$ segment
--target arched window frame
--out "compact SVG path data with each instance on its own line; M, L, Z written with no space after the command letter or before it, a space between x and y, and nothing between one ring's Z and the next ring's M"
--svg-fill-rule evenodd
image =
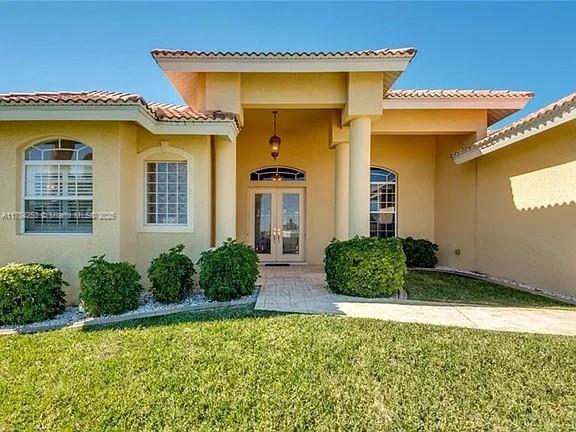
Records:
M194 209L193 202L193 164L194 160L192 154L180 148L171 145L166 141L160 145L143 151L138 154L138 210L137 214L138 228L139 232L152 233L186 233L193 232L193 213ZM158 163L167 162L186 162L187 184L186 182L187 208L186 223L149 223L147 219L148 215L147 204L147 164L156 162Z
M382 237L394 237L398 235L398 174L394 171L388 168L380 166L371 166L370 171L370 235ZM373 215L382 215L385 214L393 214L393 230L379 228L380 222ZM382 190L378 191L375 201L373 198L374 187L388 189L384 193L384 203L387 207L382 208ZM373 180L374 171L381 171L387 178L380 180Z
M271 166L261 167L250 172L249 175L249 181L254 182L273 182L277 181L286 182L306 182L306 175L305 171L292 167L278 165L280 166ZM278 175L276 179L272 177L274 174Z
M23 215L20 233L28 235L60 235L77 234L88 235L93 233L93 148L74 138L58 137L41 140L25 147L22 152L22 186L21 191ZM72 156L68 159L64 157L68 152ZM74 144L74 149L67 148L70 144ZM43 147L53 145L52 149Z

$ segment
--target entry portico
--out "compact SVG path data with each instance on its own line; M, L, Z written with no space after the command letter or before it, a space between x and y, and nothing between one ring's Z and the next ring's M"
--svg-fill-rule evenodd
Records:
M228 237L236 237L253 245L264 261L322 263L324 246L334 237L344 239L357 235L394 235L424 237L437 242L450 235L438 227L443 207L459 205L441 191L446 184L469 173L438 162L452 152L485 136L487 126L522 108L532 95L526 92L422 91L413 93L389 90L417 52L412 48L349 52L287 53L229 53L174 50L154 50L153 57L189 106L198 111L226 110L237 114L240 130L235 140L216 138L214 144L214 238L216 245ZM273 161L267 142L272 132L272 111L278 111L277 123L282 142L278 159ZM458 245L466 254L449 259L473 261L474 229L469 229ZM300 179L280 176L257 179L250 174L264 169L302 172ZM371 181L371 170L381 169L393 176L393 181ZM463 201L474 199L467 195Z

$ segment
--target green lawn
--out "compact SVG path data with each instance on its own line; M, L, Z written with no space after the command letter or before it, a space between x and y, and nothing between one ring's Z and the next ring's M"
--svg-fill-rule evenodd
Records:
M468 277L449 274L426 272L410 271L406 278L404 287L409 299L450 302L455 302L524 307L547 307L574 308L575 306L544 297L525 292L497 284Z
M576 338L490 332L329 316L286 315L258 313L247 307L223 312L162 318L86 332L69 330L0 338L0 430L23 430L261 430L490 431L565 431L576 425Z

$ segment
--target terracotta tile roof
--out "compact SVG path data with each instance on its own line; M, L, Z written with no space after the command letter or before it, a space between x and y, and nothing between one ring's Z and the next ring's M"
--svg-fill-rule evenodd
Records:
M276 58L377 58L411 58L416 54L417 50L411 46L407 48L399 48L393 49L389 48L373 50L353 51L330 51L308 52L253 52L211 51L176 50L160 49L156 49L151 52L152 56L156 58L161 57L170 57L223 59L252 58L257 59Z
M400 89L396 90L389 90L384 96L385 99L429 98L530 98L534 96L533 92L525 91L497 90L483 90L461 89L425 89L419 90Z
M514 142L525 138L528 132L533 132L529 136L563 123L567 115L576 113L576 92L574 92L502 128L489 133L489 135L470 146L454 153L451 157L456 158L456 157L470 151L484 149L491 147L495 147L500 148L499 144L506 139L517 137Z
M151 116L160 121L205 121L231 119L236 121L236 116L232 113L217 111L198 112L187 106L157 103L149 103L141 96L136 94L106 91L88 91L86 92L49 92L0 94L0 106L13 105L80 105L103 106L107 105L139 106L149 112Z

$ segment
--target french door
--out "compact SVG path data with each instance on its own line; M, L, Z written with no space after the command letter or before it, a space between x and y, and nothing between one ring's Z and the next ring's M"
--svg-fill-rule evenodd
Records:
M293 262L304 261L304 190L300 188L281 188L261 189L251 189L250 196L249 238L252 245L263 262Z

